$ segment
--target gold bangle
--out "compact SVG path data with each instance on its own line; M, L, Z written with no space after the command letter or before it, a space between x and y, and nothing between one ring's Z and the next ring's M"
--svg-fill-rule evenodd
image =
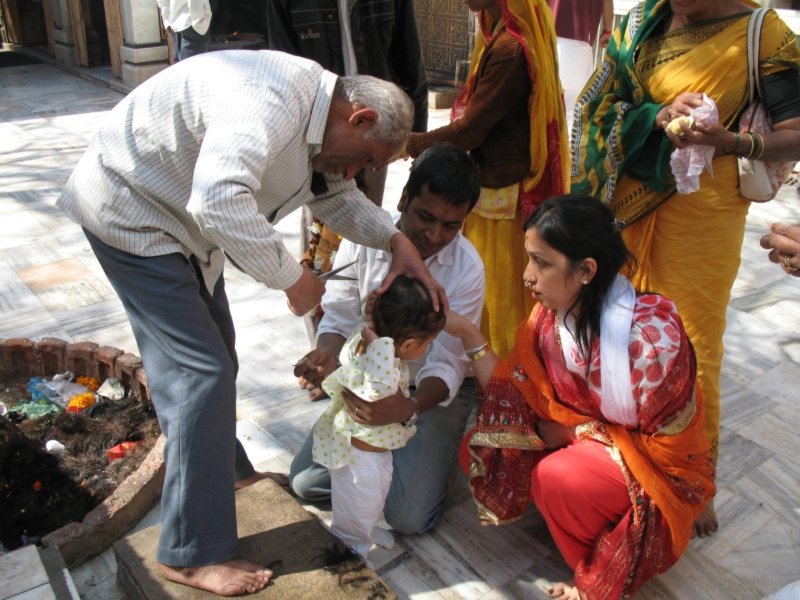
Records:
M467 354L470 361L477 361L489 352L491 348L490 347L488 341L477 351L471 354Z
M489 342L485 342L475 347L467 349L465 351L468 356L472 355L485 348L488 343Z
M753 155L755 151L757 144L757 139L755 138L755 134L751 132L747 132L751 142L751 148L748 154L745 158L749 160Z

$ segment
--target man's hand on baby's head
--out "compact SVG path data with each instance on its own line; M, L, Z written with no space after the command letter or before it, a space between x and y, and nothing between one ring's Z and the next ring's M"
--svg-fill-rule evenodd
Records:
M378 336L374 330L373 326L367 325L362 329L361 336L362 340L364 349L365 349L374 341L378 339Z

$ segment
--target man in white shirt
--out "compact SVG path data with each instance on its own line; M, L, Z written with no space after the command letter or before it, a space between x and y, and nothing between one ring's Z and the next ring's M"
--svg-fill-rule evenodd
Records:
M447 303L441 286L432 278L412 243L395 228L388 213L370 203L356 188L352 178L363 168L381 167L399 153L408 136L413 118L413 104L396 85L368 77L340 78L307 60L276 52L229 51L199 56L171 67L142 84L117 105L95 135L56 204L80 225L126 310L141 353L161 427L167 438L165 453L166 473L161 503L162 526L156 559L165 578L222 595L252 593L265 586L272 574L262 566L238 559L234 492L236 371L235 334L222 278L225 259L270 288L285 290L291 310L300 316L319 303L325 284L294 260L272 225L305 203L346 237L395 255L386 283L402 272L421 279L437 302Z
M421 533L438 523L449 478L473 403L475 385L461 341L442 331L430 346L426 355L408 363L413 385L411 399L401 393L375 402L365 402L351 395L348 404L351 416L358 422L377 426L399 422L417 425L417 433L404 448L394 451L394 473L384 512L387 522L397 531L404 534ZM465 152L448 143L429 148L415 162L398 209L402 212L395 224L418 249L431 273L444 288L450 301L450 307L479 326L483 307L485 280L483 263L475 248L460 232L464 220L480 195L479 168ZM341 275L355 277L356 281L333 281L328 283L321 305L325 313L318 328L317 345L295 369L301 386L312 389L336 368L339 353L346 339L357 327L362 305L379 286L392 264L392 256L385 252L344 240L336 255L334 267L358 261L354 266L343 271ZM310 434L291 466L290 484L299 496L313 501L330 498L330 476L326 468L314 462L312 457L313 435Z

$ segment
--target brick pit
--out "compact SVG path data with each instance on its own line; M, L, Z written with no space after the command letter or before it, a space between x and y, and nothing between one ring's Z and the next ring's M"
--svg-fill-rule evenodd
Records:
M165 439L162 434L137 470L126 478L109 497L86 515L81 523L71 523L43 537L42 544L46 547L58 547L68 568L74 568L104 551L141 519L159 498L164 478L163 452ZM23 338L0 339L0 377L5 378L14 376L45 377L70 370L77 377L93 377L102 382L109 377L116 377L140 401L150 402L150 393L141 359L137 356L109 346L102 347L92 342L69 343L58 338L44 338L38 342Z

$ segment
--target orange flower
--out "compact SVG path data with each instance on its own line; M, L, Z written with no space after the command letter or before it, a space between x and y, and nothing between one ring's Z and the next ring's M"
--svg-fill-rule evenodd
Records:
M100 385L97 379L88 377L79 377L76 382L81 385L86 386L90 392L95 392L99 389Z
M75 395L70 401L67 408L67 412L79 412L90 406L92 406L95 402L94 394L90 393Z
M39 491L42 489L42 484L40 481L36 481L33 485L33 487L34 491L38 492Z

